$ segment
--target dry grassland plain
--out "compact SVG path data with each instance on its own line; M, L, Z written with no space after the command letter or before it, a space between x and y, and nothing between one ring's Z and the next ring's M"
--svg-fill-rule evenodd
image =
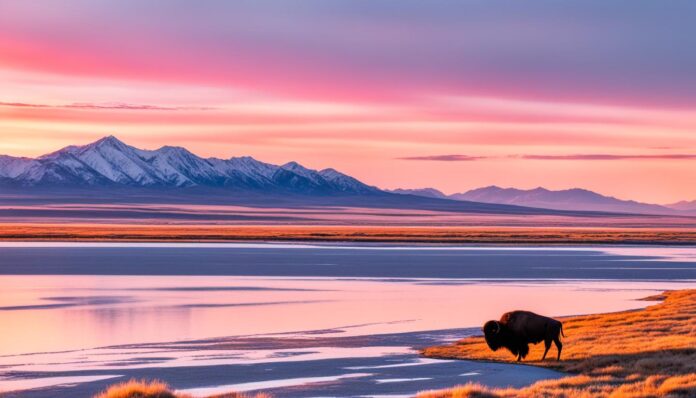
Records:
M524 227L434 227L372 226L309 226L201 225L149 225L103 224L0 224L0 241L150 241L155 242L178 241L265 241L417 243L498 244L632 244L689 245L696 244L696 229L686 228L556 228L542 227L538 228Z

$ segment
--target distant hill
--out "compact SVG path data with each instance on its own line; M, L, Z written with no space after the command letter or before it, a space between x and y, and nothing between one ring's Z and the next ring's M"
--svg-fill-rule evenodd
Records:
M549 190L541 187L528 190L491 186L449 195L442 194L441 198L487 203L504 204L538 208L577 211L592 211L645 214L675 214L675 209L653 204L649 204L628 200L623 200L599 194L585 189ZM410 190L397 190L391 191L432 197L432 192L440 192L431 188Z
M425 197L445 199L449 197L442 192L436 189L432 188L424 188L422 189L400 189L388 190L388 192L405 195L412 195Z
M675 203L667 205L665 206L672 209L680 211L696 213L696 200L692 200L694 201L682 201Z

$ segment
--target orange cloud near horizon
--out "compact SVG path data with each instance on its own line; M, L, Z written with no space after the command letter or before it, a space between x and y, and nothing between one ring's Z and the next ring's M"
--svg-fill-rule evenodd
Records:
M79 93L73 102L61 102L47 98L40 102L1 102L0 107L0 153L17 156L38 156L71 144L83 144L113 133L132 145L149 148L165 145L182 145L202 156L228 157L249 155L263 161L282 163L295 160L314 168L337 168L370 184L386 188L434 187L450 194L489 185L529 188L544 186L551 189L582 187L621 198L660 203L667 203L696 198L696 189L682 182L694 179L696 138L692 133L696 119L689 111L592 106L581 104L551 104L483 98L478 102L473 98L446 106L429 98L396 104L310 102L287 99L250 97L247 101L240 100L235 92L226 102L223 95L210 102L198 101L190 105L164 98L159 103L89 102L89 96ZM153 94L136 86L129 89L145 99ZM539 115L536 105L543 105L550 116ZM532 109L527 114L519 108L524 105ZM185 88L179 98L186 98Z

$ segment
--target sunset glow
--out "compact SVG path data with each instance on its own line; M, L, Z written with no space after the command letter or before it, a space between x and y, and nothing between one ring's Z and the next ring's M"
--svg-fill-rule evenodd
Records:
M562 3L542 1L512 3L495 0L485 8L478 2L376 2L368 1L236 2L122 1L110 4L78 0L37 2L0 0L0 154L36 157L71 144L83 144L111 134L137 147L184 146L201 156L227 157L248 155L277 165L293 160L316 169L331 167L383 188L434 187L450 193L488 185L560 188L582 187L624 199L661 203L696 199L696 29L693 23L696 4L689 2L652 3L643 1Z

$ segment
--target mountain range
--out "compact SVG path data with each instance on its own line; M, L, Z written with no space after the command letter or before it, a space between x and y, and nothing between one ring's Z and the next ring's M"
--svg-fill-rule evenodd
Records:
M292 209L309 214L316 211L340 213L342 208L392 209L504 215L532 214L582 216L584 212L528 208L519 206L471 202L389 193L333 169L313 170L295 162L277 165L262 162L247 156L224 159L200 157L181 147L166 146L153 150L138 149L110 136L83 146L70 146L36 158L0 156L0 217L22 220L33 217L52 219L114 219L221 220L273 222L314 222L294 215L286 220L282 217L248 216L243 210L238 214L224 214L200 210L175 211L166 205L229 205L259 208ZM389 214L377 210L374 215Z
M90 197L101 202L113 201L115 196L127 191L131 201L134 193L144 201L166 203L186 197L197 203L238 203L275 205L280 202L306 205L323 205L387 208L412 208L430 210L503 214L568 214L580 212L595 212L657 214L680 214L696 212L696 202L680 202L671 206L662 206L618 199L582 189L572 189L557 191L540 188L525 190L493 186L447 195L433 188L382 190L333 169L313 170L295 162L277 165L262 162L247 156L224 159L199 157L182 147L166 146L153 150L140 149L126 144L112 135L83 146L70 146L36 158L0 156L0 199L8 203L18 200L13 192L35 195L40 192L46 203L59 201L60 195L69 192L72 198Z
M368 194L381 192L380 190L330 168L318 171L306 168L294 161L278 166L258 161L250 157L233 157L228 159L202 158L181 147L165 146L155 150L142 150L126 144L114 137L110 136L84 146L69 146L55 152L35 158L0 156L0 182L6 186L25 187L95 187L116 186L139 187L221 187L240 190L262 190L268 192L280 192L322 194Z
M447 195L434 188L412 189L400 189L392 190L393 193L416 195L424 197L512 205L561 210L576 210L647 214L675 214L679 212L687 212L696 209L696 202L681 202L677 204L664 206L614 198L609 196L605 196L592 191L578 188L562 190L551 190L540 187L527 190L512 188L503 188L496 186L489 186L458 193Z

